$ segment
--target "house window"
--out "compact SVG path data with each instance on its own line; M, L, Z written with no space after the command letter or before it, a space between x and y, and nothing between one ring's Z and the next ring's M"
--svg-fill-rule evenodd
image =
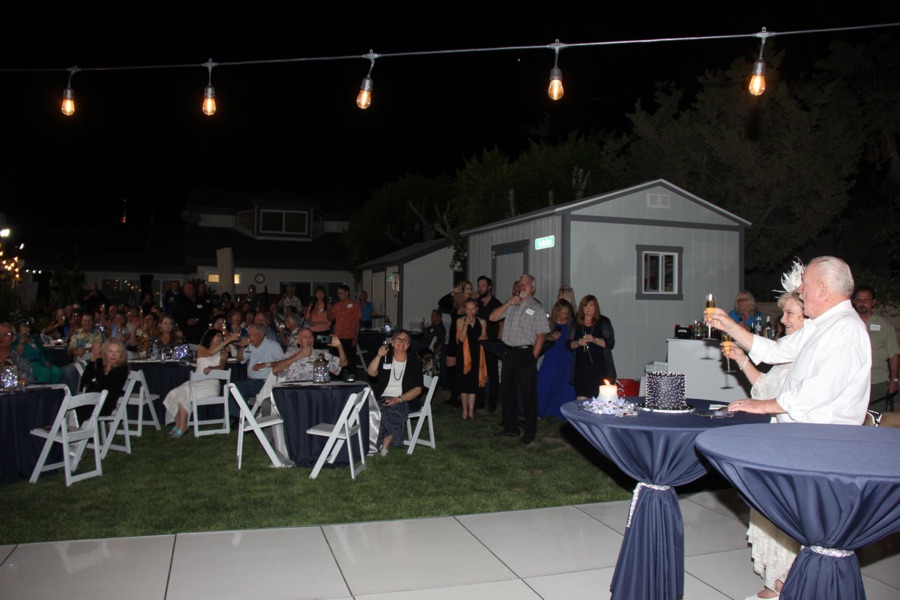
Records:
M682 265L683 247L637 246L637 274L638 288L636 292L636 299L655 299L678 300L682 299Z
M308 212L290 211L260 210L260 225L259 229L260 233L265 233L303 235L309 235Z

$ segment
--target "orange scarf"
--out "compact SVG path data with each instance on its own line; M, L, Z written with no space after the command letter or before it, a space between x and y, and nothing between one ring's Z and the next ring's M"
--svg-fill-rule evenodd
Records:
M479 359L478 388L485 387L487 381L487 374L484 348L479 344ZM465 337L462 344L463 352L463 374L467 374L472 369L471 361L471 357L468 337Z

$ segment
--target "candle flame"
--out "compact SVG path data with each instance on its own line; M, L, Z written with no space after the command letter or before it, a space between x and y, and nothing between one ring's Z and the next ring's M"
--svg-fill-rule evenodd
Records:
M604 385L610 385L610 382L606 379L602 380L604 381Z

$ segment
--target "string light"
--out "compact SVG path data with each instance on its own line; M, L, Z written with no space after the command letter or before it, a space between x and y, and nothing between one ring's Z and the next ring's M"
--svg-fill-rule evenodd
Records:
M69 74L67 86L64 90L63 98L61 106L61 110L64 115L69 116L73 115L75 111L74 91L71 85L72 76L81 69L76 66L68 69Z
M371 96L373 85L373 81L371 77L371 73L375 63L375 59L379 57L370 49L369 53L362 57L370 60L370 66L367 75L363 78L356 101L358 108L365 110L370 106L372 97Z
M761 32L757 35L761 40L759 55L752 68L752 74L749 85L749 92L755 96L759 96L763 94L766 88L765 73L766 66L763 57L764 45L769 34L764 26Z
M548 90L548 94L551 99L556 101L562 98L564 94L564 90L562 80L562 73L558 66L559 49L565 46L557 40L548 47L554 49L555 54L554 65L550 73L550 82Z
M210 59L204 64L208 69L209 80L204 92L204 98L202 106L203 113L208 116L214 115L217 109L215 97L215 90L211 83L211 74L213 67L218 65Z
M558 66L558 53L561 48L576 48L657 43L741 39L752 37L761 39L760 57L754 64L751 93L764 93L765 64L762 58L764 45L767 37L822 33L846 32L900 26L899 22L890 23L832 28L799 30L779 32L767 32L764 27L762 33L638 39L562 44L557 41L550 45L536 45L438 50L431 51L403 52L375 55L371 52L364 56L374 62L374 58L397 58L455 54L539 50L553 49L555 53L554 67L551 71L551 81L548 93L551 98L558 99L563 96L562 73ZM360 55L330 56L241 61L213 63L211 59L199 66L206 66L209 72L209 82L204 91L203 114L212 115L215 111L215 91L211 83L211 71L214 66L239 66L263 64L331 61L338 60L358 60ZM64 91L63 112L67 115L74 114L74 92L71 86L71 76L78 71L114 71L181 68L198 66L194 63L112 67L73 68L67 69L69 73L69 84ZM363 80L358 97L358 104L367 106L371 101L372 78L368 76ZM61 70L51 68L0 68L0 73L14 73Z

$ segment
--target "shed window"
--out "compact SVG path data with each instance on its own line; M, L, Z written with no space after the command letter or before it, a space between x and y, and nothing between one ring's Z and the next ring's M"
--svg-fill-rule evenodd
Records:
M637 246L638 289L636 291L636 299L665 299L669 300L682 298L681 273L683 249L679 247L669 247Z

